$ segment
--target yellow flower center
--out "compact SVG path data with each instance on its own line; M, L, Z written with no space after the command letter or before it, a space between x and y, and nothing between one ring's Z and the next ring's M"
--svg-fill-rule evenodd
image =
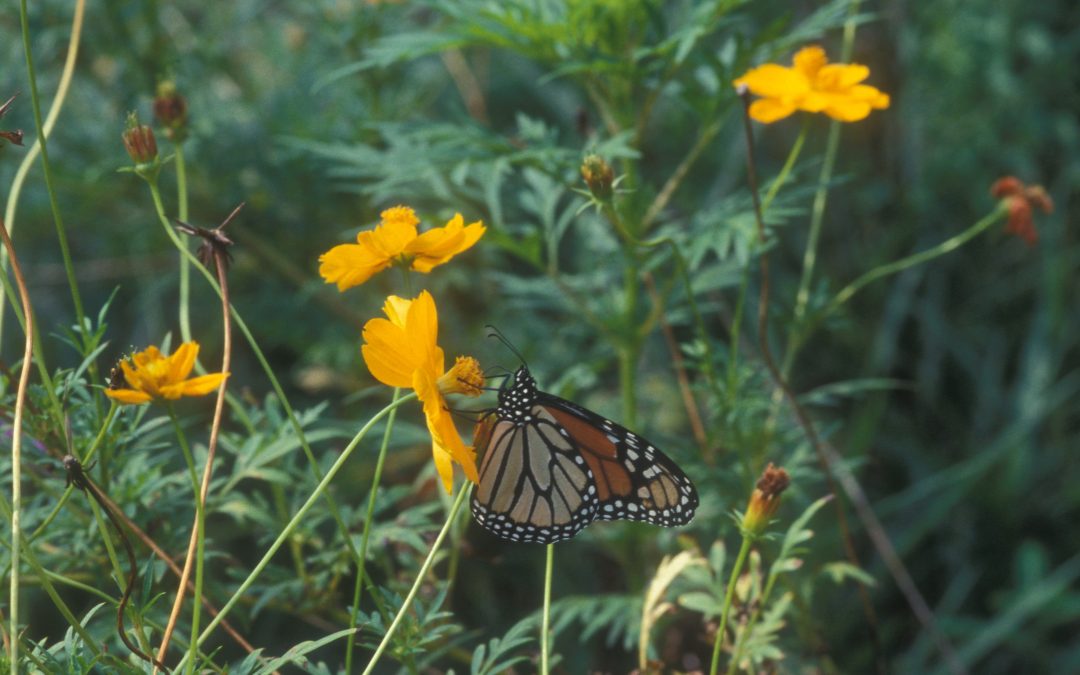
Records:
M438 379L439 390L444 394L453 393L471 396L480 396L485 380L479 363L475 358L458 356L453 367Z

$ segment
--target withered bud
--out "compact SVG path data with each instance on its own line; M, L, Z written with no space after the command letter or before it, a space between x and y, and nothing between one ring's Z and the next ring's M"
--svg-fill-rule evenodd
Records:
M1006 176L995 181L991 187L990 192L993 197L1006 202L1008 217L1005 228L1006 233L1017 235L1030 246L1038 242L1038 233L1032 214L1033 207L1048 214L1053 212L1053 200L1042 185L1027 185L1014 176Z
M600 156L592 154L584 158L581 168L581 174L591 193L598 201L609 202L613 196L614 173L610 165Z
M751 536L760 535L778 510L780 502L780 495L790 484L790 477L786 471L769 463L757 483L756 488L752 494L742 522L742 528L745 533Z
M6 140L13 145L22 145L23 134L22 130L16 130L12 131L0 131L0 137ZM0 106L0 119L5 115L19 93L16 93Z
M218 227L211 229L191 225L178 220L176 227L182 233L200 238L201 244L196 254L202 264L209 268L213 267L216 259L220 257L223 267L227 268L231 260L231 254L228 249L235 243L223 231L224 227L238 214L245 204L241 202Z
M126 150L133 161L138 165L150 164L156 161L158 157L158 151L155 137L153 131L149 126L140 124L136 113L130 112L122 136Z
M175 83L169 79L158 84L153 106L155 116L165 129L166 137L175 142L181 142L187 137L187 108L186 99L178 93Z

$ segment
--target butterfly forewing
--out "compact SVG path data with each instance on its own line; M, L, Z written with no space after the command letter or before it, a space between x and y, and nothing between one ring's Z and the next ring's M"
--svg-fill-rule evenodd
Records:
M538 390L528 370L523 366L515 374L511 385L500 390L498 408L493 412L494 419L477 439L477 446L486 448L480 469L480 481L472 499L472 512L480 524L500 537L516 541L550 543L571 537L594 520L630 519L665 526L685 525L691 521L698 503L697 493L688 477L650 442L619 425L573 403Z

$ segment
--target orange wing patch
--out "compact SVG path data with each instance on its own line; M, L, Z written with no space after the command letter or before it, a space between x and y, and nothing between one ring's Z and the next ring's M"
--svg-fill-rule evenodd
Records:
M598 498L603 502L613 495L622 496L629 494L631 490L631 479L625 468L617 461L617 449L614 443L599 429L571 413L554 408L544 407L543 411L548 414L567 431L576 444L582 451L582 455L592 472L596 482Z

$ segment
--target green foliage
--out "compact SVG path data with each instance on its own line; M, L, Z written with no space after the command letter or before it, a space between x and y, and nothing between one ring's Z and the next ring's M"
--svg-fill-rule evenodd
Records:
M737 584L720 666L735 671L870 671L884 658L895 672L939 672L948 664L929 628L920 626L845 493L824 507L829 485L808 431L766 365L761 345L772 351L806 417L858 482L962 667L978 672L1075 671L1080 666L1077 546L1069 518L1080 502L1068 473L1077 446L1076 281L1080 250L1060 214L1036 220L1041 242L1031 249L991 228L957 250L868 285L848 301L829 305L859 275L952 238L994 208L986 187L1004 173L1045 186L1065 214L1080 185L1076 10L1071 3L913 3L901 19L885 4L659 0L449 0L437 2L141 3L89 2L70 94L49 142L50 168L75 267L64 269L39 160L34 160L18 202L4 201L37 318L33 369L23 413L19 637L23 669L45 672L148 672L118 641L114 613L128 565L114 531L87 495L65 488L61 457L74 453L128 521L141 573L125 618L129 636L157 647L178 582L148 542L182 564L197 509L179 438L161 404L112 409L103 392L115 360L154 343L167 351L181 342L180 306L189 314L203 369L213 372L224 347L219 300L196 271L183 301L175 247L163 233L187 202L192 224L213 227L241 200L248 206L225 231L234 241L230 298L270 361L270 374L235 335L228 399L209 491L202 593L251 642L250 654L216 626L196 661L211 672L361 672L415 587L377 672L529 672L539 660L542 549L499 542L460 517L425 575L418 574L451 508L431 470L431 440L416 404L401 406L380 455L386 421L373 426L328 488L318 486L360 428L390 399L358 359L359 330L389 295L428 289L439 298L440 342L448 355L476 354L490 373L517 364L483 328L495 324L523 354L545 389L573 399L650 437L693 477L703 497L696 521L676 533L636 524L600 523L555 550L554 657L566 671L701 670L716 634L740 531L734 521L767 461L785 465L793 479L767 539L756 542ZM761 62L788 64L796 49L817 42L837 61L848 30L871 83L892 94L891 108L840 130L836 167L825 174L829 128L819 116L803 122L806 149L782 171L800 128L795 120L754 128L760 192L779 189L763 215L766 241L761 243L744 158L741 107L730 82ZM396 269L342 295L318 279L318 256L375 223L380 210L403 202L417 209L426 229L458 213L489 228L480 245L404 289ZM147 114L156 83L170 77L189 102L185 186L178 185L177 149L160 131L162 217L140 178L128 172L120 135L128 110ZM0 185L9 186L36 133L18 20L0 21L0 100L20 91L2 126L26 131L26 145L1 148ZM72 3L29 3L28 23L43 108L59 86ZM4 434L12 435L22 346L21 305L7 274L0 387ZM177 400L174 410L199 472L207 459L212 402ZM586 154L600 155L618 176L610 204L584 191L579 168ZM663 560L680 551L696 556L647 608L643 602ZM189 598L167 660L174 665L192 637ZM312 494L318 497L272 557L263 555ZM880 654L872 650L859 587L873 599ZM836 508L845 510L860 563L846 559ZM75 277L87 317L77 320L67 274ZM762 255L770 262L769 304L761 307ZM10 580L12 542L5 537L0 562ZM492 406L489 398L450 405L465 412ZM359 592L357 558L365 533L369 540ZM824 214L820 241L807 233L816 213ZM13 475L12 453L1 453L0 474Z

